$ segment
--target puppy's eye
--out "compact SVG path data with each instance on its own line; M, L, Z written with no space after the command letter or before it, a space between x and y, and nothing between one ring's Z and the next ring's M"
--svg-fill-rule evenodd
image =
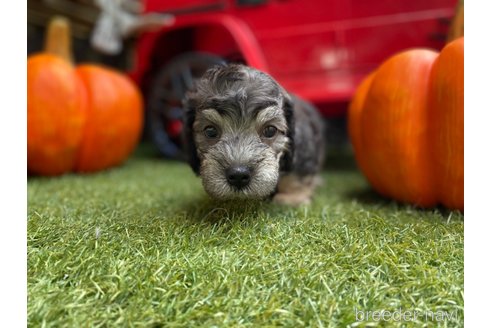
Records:
M271 138L275 136L277 132L277 128L271 125L266 127L265 127L263 131L263 137L267 138Z
M204 133L206 137L212 139L217 138L219 134L217 129L213 126L208 126L204 128Z

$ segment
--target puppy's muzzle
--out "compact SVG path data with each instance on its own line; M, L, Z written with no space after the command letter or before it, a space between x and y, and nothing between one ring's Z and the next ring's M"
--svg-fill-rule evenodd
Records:
M250 170L247 166L243 166L242 165L238 166L232 166L227 169L226 170L225 175L226 173L226 178L229 184L234 187L238 189L241 189L245 187L250 183L251 179L251 168Z

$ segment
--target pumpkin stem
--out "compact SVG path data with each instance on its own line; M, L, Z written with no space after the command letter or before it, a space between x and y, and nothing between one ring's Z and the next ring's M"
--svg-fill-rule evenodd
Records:
M50 20L47 31L45 40L44 49L46 53L49 53L60 57L73 64L73 59L71 51L71 46L70 23L67 18L60 16L55 16Z
M456 9L454 18L452 20L449 30L447 40L446 42L449 43L454 40L460 37L464 36L464 5L463 0L462 0L458 2Z

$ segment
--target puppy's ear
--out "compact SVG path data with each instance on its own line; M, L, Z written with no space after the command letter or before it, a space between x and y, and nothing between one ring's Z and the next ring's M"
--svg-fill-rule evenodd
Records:
M185 98L183 101L184 116L183 121L183 128L182 137L184 148L185 155L186 159L195 173L199 176L201 163L197 153L196 147L193 135L193 125L195 120L196 112L196 107L197 103L193 95L196 90L192 90L187 93Z
M292 171L294 167L295 141L294 143L295 129L294 106L294 98L290 95L282 88L281 92L283 97L283 111L286 119L287 125L287 136L289 139L289 146L287 151L283 155L280 161L280 170L285 171Z

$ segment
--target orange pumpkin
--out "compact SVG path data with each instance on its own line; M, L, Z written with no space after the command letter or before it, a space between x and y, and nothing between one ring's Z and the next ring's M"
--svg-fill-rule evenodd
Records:
M62 18L54 18L49 27L45 52L28 58L28 170L33 173L44 175L59 175L70 171L89 172L105 169L120 164L129 156L136 146L142 129L143 115L143 103L139 90L130 79L116 71L96 65L86 64L74 68L70 61L69 36L68 22Z
M464 205L464 38L459 38L449 44L444 48L434 64L431 72L428 107L431 145L432 149L432 158L435 174L435 190L438 200L449 208L463 209Z
M463 119L464 113L463 96L464 41L462 37L450 43L439 54L433 50L421 49L414 49L397 54L386 61L374 72L365 79L358 88L349 108L349 132L359 167L370 183L379 193L400 201L428 207L441 203L450 208L464 210L463 190L464 186L463 155Z
M79 157L75 167L77 171L95 171L114 166L119 164L125 160L133 150L138 142L142 126L142 101L139 91L128 78L115 71L93 65L81 65L77 68L77 72L89 94L88 118L85 126L83 138L80 147Z
M58 175L70 171L74 168L78 155L79 146L82 140L84 127L87 117L87 95L82 82L74 68L63 59L51 54L39 54L29 58L27 66L27 146L28 170L33 173L47 175Z

